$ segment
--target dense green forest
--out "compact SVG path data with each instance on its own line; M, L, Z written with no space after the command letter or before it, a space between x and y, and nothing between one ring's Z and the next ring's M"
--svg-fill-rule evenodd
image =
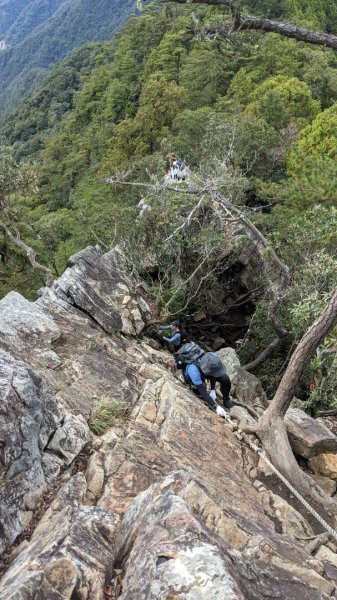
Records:
M140 17L131 17L125 27L111 41L85 46L56 67L40 87L0 122L0 134L3 144L10 144L11 152L3 146L3 164L19 183L15 191L6 194L21 237L34 247L41 262L48 265L56 276L62 272L70 255L87 245L99 242L103 249L118 241L132 260L135 268L154 263L163 274L178 265L176 257L186 257L179 267L187 278L194 265L206 255L212 262L224 240L223 234L210 219L207 194L202 214L202 225L187 238L179 235L168 251L164 243L199 200L179 193L157 193L168 168L168 158L173 152L190 163L194 182L223 194L248 215L289 268L292 282L277 315L291 335L281 351L258 374L272 390L278 381L289 352L336 288L337 192L337 58L334 51L259 32L230 32L222 38L205 34L209 26L229 17L221 7L164 5L147 9ZM281 1L246 0L247 13L261 14L330 33L336 31L336 3L332 0L285 0ZM333 331L306 373L301 394L312 406L337 404L334 393L337 376L334 355L328 351L337 341ZM32 298L43 279L28 268L25 255L2 237L0 250L2 265L0 287L1 295L15 288ZM196 308L207 308L211 300L202 286L191 300L186 298L187 290L163 277L160 289L161 301L168 311L188 319ZM261 300L250 324L250 334L241 351L242 361L249 360L274 338L267 325L268 297ZM158 189L107 184L106 177L128 182L148 182ZM138 219L141 198L153 207L145 218ZM20 180L22 169L31 174Z
M39 26L51 17L60 7L66 3L66 0L36 0L31 0L28 2L23 2L20 0L9 1L3 0L0 5L0 33L6 41L6 46L12 46L22 41L35 30Z
M14 107L17 101L40 83L52 65L61 60L76 48L85 43L91 41L108 39L135 9L134 0L98 0L94 3L86 0L31 0L23 4L18 0L7 2L3 0L0 6L0 36L6 41L6 50L0 52L0 114Z
M0 35L2 36L6 33L19 17L26 5L26 0L0 0Z

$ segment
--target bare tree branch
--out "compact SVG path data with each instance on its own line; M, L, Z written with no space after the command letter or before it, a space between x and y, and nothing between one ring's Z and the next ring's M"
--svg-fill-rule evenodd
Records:
M189 214L183 223L168 237L164 240L164 244L165 243L169 241L182 230L187 226L190 224L192 218L202 204L204 200L204 197L202 197Z
M254 360L247 364L243 365L243 368L248 371L253 371L261 365L277 351L281 348L284 342L284 339L278 337L269 344Z
M160 184L154 184L138 182L128 182L111 178L105 178L107 184L138 187L149 189L154 192L172 192L199 196L203 196L207 194L211 195L213 200L226 210L227 214L234 216L242 223L257 243L260 249L267 250L270 258L274 265L280 273L285 281L289 281L289 268L281 260L272 248L268 246L267 240L259 230L244 214L240 209L233 204L230 200L219 194L216 187L206 186L199 188L177 188L169 186L164 186ZM171 237L169 235L168 241Z
M0 223L0 227L5 233L9 240L15 245L21 249L24 250L34 270L43 273L46 279L46 286L50 288L53 283L53 274L48 268L36 261L36 254L34 250L20 239L20 235L18 230L16 228L16 235L14 236L12 232L8 228L1 220Z

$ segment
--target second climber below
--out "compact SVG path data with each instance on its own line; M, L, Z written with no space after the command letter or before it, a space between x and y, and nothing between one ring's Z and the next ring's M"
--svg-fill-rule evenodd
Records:
M168 331L172 334L168 337L162 336L160 341L163 345L164 343L169 346L169 350L171 347L173 351L177 351L181 347L182 343L182 331L180 321L175 320L169 325L159 327L160 332Z

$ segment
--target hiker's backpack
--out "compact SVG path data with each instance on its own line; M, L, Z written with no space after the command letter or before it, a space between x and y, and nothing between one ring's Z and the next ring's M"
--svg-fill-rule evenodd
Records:
M206 377L214 377L216 378L221 377L226 374L225 368L221 360L218 355L212 352L205 352L198 361L198 365L203 373Z
M188 364L195 363L201 356L205 354L204 350L194 342L188 342L182 346L178 351L173 354L175 358L177 366L182 366Z

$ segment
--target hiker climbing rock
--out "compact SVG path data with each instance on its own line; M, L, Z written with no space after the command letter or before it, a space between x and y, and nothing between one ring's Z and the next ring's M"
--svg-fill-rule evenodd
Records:
M152 335L162 346L166 346L171 352L175 352L181 347L182 343L182 330L180 322L178 320L174 320L171 324L160 326L158 330L154 331ZM172 334L169 336L164 336L162 332L169 332Z
M160 332L167 331L171 331L172 335L169 337L162 336L162 341L170 346L171 344L176 352L181 346L182 339L181 326L180 321L176 320L169 325L159 327Z
M230 399L229 394L231 385L229 377L226 374L225 367L216 353L210 352L206 352L195 343L191 342L182 346L174 355L177 367L182 370L185 381L196 395L200 397L220 416L225 417L226 413L224 409L217 404L215 386L216 382L220 383L224 407L229 408L235 405ZM205 383L206 379L210 381L212 391L208 392Z

